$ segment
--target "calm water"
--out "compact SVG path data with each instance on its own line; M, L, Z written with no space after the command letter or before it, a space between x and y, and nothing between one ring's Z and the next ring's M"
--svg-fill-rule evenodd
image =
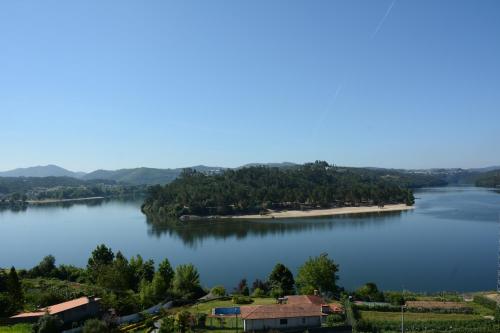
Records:
M340 284L348 288L354 288L368 281L376 282L383 289L408 289L422 291L457 290L461 291L494 289L496 285L496 271L499 229L500 194L491 190L464 187L460 188L438 188L422 190L417 193L416 210L407 212L344 217L239 222L197 223L185 226L164 222L147 221L139 209L140 202L105 202L97 205L78 204L67 207L35 207L23 212L0 211L0 266L32 267L45 255L53 254L58 262L83 266L93 248L102 242L116 250L120 249L127 256L138 254L158 261L167 256L174 265L190 262L198 266L204 286L223 284L232 289L243 276L248 279L265 278L276 262L281 262L294 270L309 257L326 252L340 265Z

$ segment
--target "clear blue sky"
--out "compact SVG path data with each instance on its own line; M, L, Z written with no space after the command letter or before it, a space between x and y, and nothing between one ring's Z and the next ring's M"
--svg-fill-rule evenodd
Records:
M0 1L0 171L17 167L54 163L73 170L110 169L141 166L160 167L179 167L199 164L235 166L250 162L309 161L320 159L342 165L416 168L425 167L473 167L500 164L500 1L436 1L430 0L328 1L20 1Z

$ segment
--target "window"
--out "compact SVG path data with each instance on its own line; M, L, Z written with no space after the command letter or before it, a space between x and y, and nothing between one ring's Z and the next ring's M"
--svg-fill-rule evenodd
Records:
M306 322L306 318L303 317L302 320L302 324L305 324Z
M288 322L287 319L280 319L280 325L287 325Z

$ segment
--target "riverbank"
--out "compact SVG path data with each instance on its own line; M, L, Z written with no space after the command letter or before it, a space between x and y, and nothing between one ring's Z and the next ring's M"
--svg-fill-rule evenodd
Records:
M376 213L396 211L405 211L414 209L414 206L408 206L405 204L393 204L391 205L386 205L382 207L376 206L348 207L332 208L326 209L300 210L275 211L260 215L260 214L243 215L233 216L224 216L220 218L248 219L272 219L295 218L330 216L350 214Z
M27 200L26 203L32 205L47 204L56 203L75 202L82 201L97 200L101 200L106 198L101 196L97 196L95 197L76 198L72 199L54 199L34 200Z

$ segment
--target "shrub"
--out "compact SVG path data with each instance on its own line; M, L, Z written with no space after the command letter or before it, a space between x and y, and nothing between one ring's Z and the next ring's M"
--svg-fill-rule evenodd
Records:
M235 304L251 304L253 301L250 297L246 296L235 295L234 297L233 295L232 302Z
M83 333L105 333L109 331L107 326L106 323L100 320L96 319L90 319L86 321L83 327Z
M338 325L338 324L343 322L344 320L343 316L338 314L331 314L329 315L328 315L325 322L327 327L333 327Z
M257 288L253 291L252 296L253 297L264 297L266 295L264 291L265 290L259 289L261 288Z
M224 286L220 285L218 286L216 286L211 289L211 293L212 295L222 297L226 295L226 290Z

